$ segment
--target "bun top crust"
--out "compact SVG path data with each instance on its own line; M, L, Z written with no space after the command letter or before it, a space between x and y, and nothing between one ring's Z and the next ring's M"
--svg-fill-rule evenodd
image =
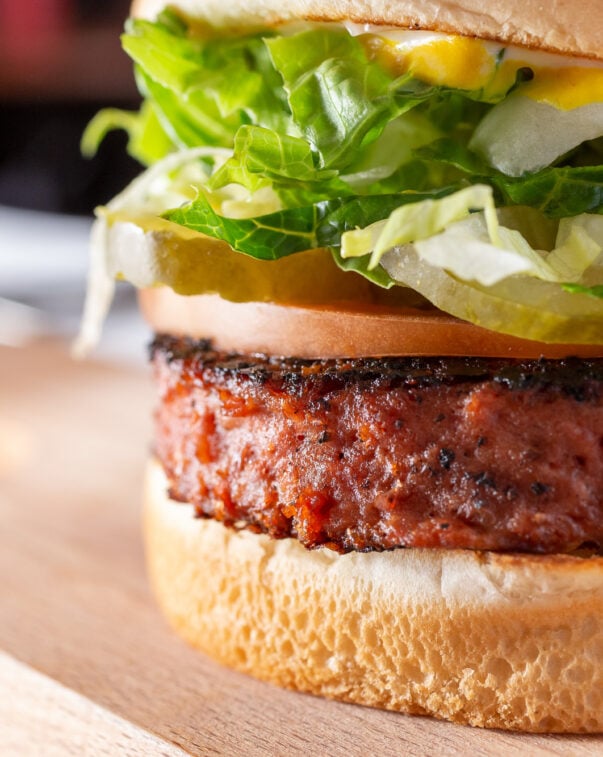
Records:
M543 49L560 53L603 60L603 3L599 0L505 0L290 0L286 3L281 0L169 0L134 0L131 14L153 19L166 5L180 10L190 17L208 21L217 26L272 25L296 20L335 21L348 20L357 22L445 32L500 41L506 43Z

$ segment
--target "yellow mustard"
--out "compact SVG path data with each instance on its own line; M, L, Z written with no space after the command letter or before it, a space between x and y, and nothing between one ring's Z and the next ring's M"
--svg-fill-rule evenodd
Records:
M368 49L386 65L400 74L410 72L417 78L430 84L468 90L482 90L485 99L493 99L514 84L519 68L529 68L533 73L533 78L520 84L522 94L540 102L545 102L563 110L569 110L595 102L603 102L603 66L573 64L568 61L559 66L543 65L533 62L538 56L537 52L514 49L510 51L502 48L492 51L492 44L466 37L444 37L409 46L382 38L377 41L371 34L372 40L366 40Z

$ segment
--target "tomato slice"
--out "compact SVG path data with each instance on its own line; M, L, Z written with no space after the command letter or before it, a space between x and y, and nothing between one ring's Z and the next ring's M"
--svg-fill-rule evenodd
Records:
M232 303L214 295L179 296L167 287L141 290L140 303L144 316L156 332L211 339L217 349L248 354L258 353L306 358L372 357L385 356L469 356L525 358L603 357L603 345L547 344L493 332L471 324L437 310L421 310L404 307L352 303L333 306L290 306L259 302Z

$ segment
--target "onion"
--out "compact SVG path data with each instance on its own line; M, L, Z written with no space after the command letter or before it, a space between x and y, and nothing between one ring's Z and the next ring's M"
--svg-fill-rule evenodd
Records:
M540 102L515 93L491 109L476 128L469 146L473 150L483 155L493 167L508 175L517 177L525 173L539 170L553 163L556 159L583 142L603 135L603 103L594 103L570 110L562 110L544 102Z

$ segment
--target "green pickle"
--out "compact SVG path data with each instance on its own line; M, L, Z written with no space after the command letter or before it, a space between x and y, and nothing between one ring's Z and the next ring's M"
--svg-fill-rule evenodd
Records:
M584 294L570 294L563 291L559 285L530 277L512 277L487 288L475 282L461 281L440 268L429 266L420 260L416 254L410 254L402 262L391 255L383 256L383 264L388 273L419 292L437 307L450 314L490 330L526 339L548 343L573 344L603 344L603 301Z
M353 302L360 305L384 305L398 307L438 308L450 314L490 330L527 339L551 343L603 344L603 300L586 295L565 293L559 285L529 277L512 277L489 288L460 280L440 268L429 266L412 253L401 259L387 253L382 260L383 267L400 284L387 289L375 285L363 277L340 270L328 249L311 250L273 261L259 260L232 250L228 244L152 215L138 216L122 213L111 213L106 215L107 227L106 250L109 274L139 287L168 286L181 295L216 294L233 302L272 302L278 304L335 306Z
M353 302L377 305L429 307L423 297L409 289L397 286L389 290L376 286L362 277L345 272L336 265L330 252L325 249L314 249L274 261L259 260L232 250L227 243L198 233L155 216L134 217L119 212L107 215L108 227L107 253L110 274L116 278L126 280L141 288L164 285L183 295L216 294L232 302L254 301L296 305L324 305Z

